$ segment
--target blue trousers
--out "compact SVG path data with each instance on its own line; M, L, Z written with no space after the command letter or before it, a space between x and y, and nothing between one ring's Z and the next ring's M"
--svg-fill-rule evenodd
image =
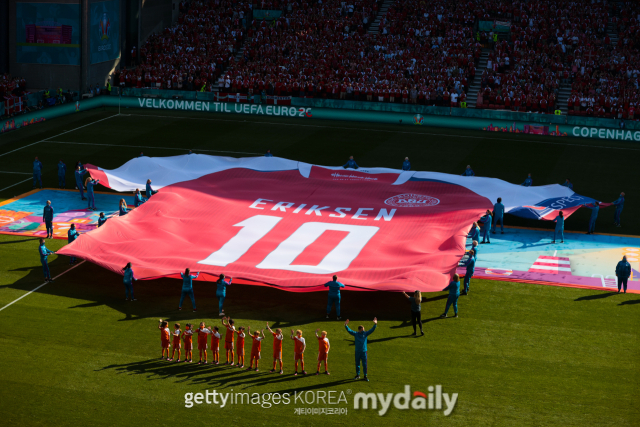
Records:
M448 297L444 314L446 315L451 305L453 305L454 313L457 314L458 312L458 305L457 305L459 294L455 295L450 294Z
M218 297L219 309L219 313L221 313L223 309L223 305L226 298L226 295L224 294L216 294L217 299Z
M487 224L484 228L482 232L482 236L483 238L482 242L484 243L486 239L486 241L490 242L490 231L491 225L489 224Z
M34 173L33 176L33 186L36 187L36 185L38 182L41 189L42 187L42 183L41 174L39 173Z
M58 175L59 186L61 187L65 187L66 185L66 179L65 175Z
M367 376L367 352L364 352L356 351L355 356L356 371L356 375L360 375L360 365L362 362L363 371L365 376Z
M500 222L501 232L505 231L504 230L503 223L503 217L499 217L498 219L497 216L494 220L493 224L493 228L492 231L495 232L498 224L498 222Z
M593 232L595 231L595 227L596 219L594 218L595 219L591 219L589 223L589 227L588 232L594 233Z
M339 296L330 296L328 297L327 308L327 313L328 315L331 311L333 306L335 303L337 316L340 317L341 310L340 309L340 303L341 297Z
M619 293L622 287L624 288L624 291L626 294L627 288L628 277L618 277L617 279L618 291Z
M193 309L196 309L195 297L194 296L193 290L188 291L184 291L184 289L181 294L180 303L179 302L179 307L182 307L182 304L184 300L185 296L189 296L189 299L190 297L192 303Z
M51 278L47 260L45 259L41 259L42 266L45 279L47 279Z
M95 209L95 197L93 192L87 192L88 203L88 207L91 208Z
M614 221L616 224L620 224L620 218L622 210L623 209L616 209L614 216Z
M47 235L53 234L53 230L52 221L45 221L46 231L47 231Z
M556 235L559 235L561 241L564 241L564 230L562 229L557 229L555 230L554 231L554 239L552 240L556 241Z
M82 182L80 182L76 181L76 185L78 188L80 192L81 198L84 198L84 188Z
M77 258L73 256L71 256L70 259L70 264L72 264L76 262Z
M464 281L464 288L465 292L469 292L469 287L471 278L473 274L473 272L469 272L465 274Z
M125 289L125 294L126 298L129 298L129 294L131 295L130 298L132 299L134 298L134 294L133 287L132 283L124 283Z

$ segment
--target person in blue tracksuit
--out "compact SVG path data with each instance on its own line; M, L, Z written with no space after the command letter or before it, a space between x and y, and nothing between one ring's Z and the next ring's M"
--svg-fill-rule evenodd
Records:
M94 186L98 184L101 180L94 179L90 177L88 177L85 183L87 191L88 205L88 209L96 210L95 203Z
M45 281L51 282L54 280L51 278L50 271L48 265L48 256L51 254L55 254L55 252L49 250L45 245L45 239L41 238L40 240L39 251L40 258L43 269L43 272L45 277Z
M478 241L474 240L472 242L472 246L470 250L473 250L474 254L473 255L477 262L478 251L479 247Z
M592 204L584 204L583 207L587 207L587 208L591 209L591 216L589 221L589 225L588 232L585 234L593 234L595 230L595 225L599 211L600 207L600 201L596 201Z
M158 192L158 191L153 190L151 186L152 181L149 178L146 183L146 187L145 194L147 198L147 199Z
M180 273L183 280L182 290L181 295L179 306L179 310L182 310L182 304L186 295L191 299L194 313L196 310L196 306L194 294L193 289L192 280L198 278L199 272L194 275L191 274L189 268L187 268L184 273Z
M66 165L61 159L58 164L58 174L59 188L63 189L64 188L66 187L66 172L67 170Z
M573 190L573 185L568 177L566 180L564 184L561 185L567 187L571 190Z
M35 159L33 163L33 186L34 190L36 188L36 184L38 184L41 189L43 188L41 175L42 175L43 164L39 161L38 157L35 157Z
M265 154L265 157L273 157L272 153L271 153L270 149L268 149Z
M454 317L458 317L458 305L457 305L460 294L460 279L458 274L454 274L452 280L447 287L444 288L443 291L449 291L449 293L444 313L439 317L446 318L449 309L451 305L453 305L454 313Z
M409 171L411 168L411 164L408 157L405 157L405 158L402 165L402 170L405 171Z
M343 168L347 169L348 168L358 169L359 167L355 161L353 156L350 156L349 160L343 166Z
M623 286L625 294L627 290L627 285L628 279L631 274L631 267L625 255L622 259L617 265L615 271L617 278L618 294Z
M466 169L465 170L462 174L462 176L475 176L475 174L473 170L472 170L470 165L467 165Z
M142 153L141 151L138 157L141 158L139 157L144 157L143 151Z
M229 277L229 281L225 281L225 275L221 273L217 282L216 283L217 287L216 294L217 299L218 297L219 307L219 316L223 316L225 315L223 307L224 301L226 297L226 289L231 285L232 281L232 277Z
M466 273L464 279L464 290L463 295L468 295L470 288L470 281L474 273L475 269L475 264L476 262L475 251L471 249L468 253L468 259L463 263L459 265L466 268Z
M196 154L190 149L188 153L188 155Z
M558 215L554 220L555 224L556 222L554 233L554 237L552 243L556 243L556 235L559 235L562 244L563 242L564 244L564 218L563 211L559 211Z
M362 363L365 381L369 381L367 369L367 344L368 336L374 332L377 326L377 318L373 318L374 326L366 332L363 325L358 326L358 332L354 331L348 327L349 319L345 320L345 329L350 335L354 336L355 350L356 373L355 380L360 380L360 364Z
M336 309L337 319L340 320L341 312L340 304L341 300L340 289L345 287L345 285L337 281L337 276L333 275L333 280L328 282L324 284L324 287L328 287L329 289L327 306L327 310L326 318L328 319L333 306L335 303Z
M521 185L522 186L528 187L532 186L532 176L530 172L525 180Z
M131 262L129 262L123 269L123 283L125 287L125 301L129 301L129 294L132 301L136 301L134 295L133 284L133 280L137 280L134 275Z
M139 189L136 189L134 195L134 205L136 208L138 207L145 202L146 202L146 199L145 199L141 196L140 191Z
M104 212L101 212L99 217L98 220L98 228L105 224L108 218L105 217Z
M480 228L477 222L474 222L467 237L471 238L473 242L473 240L479 240L480 234Z
M490 243L490 233L492 226L492 218L491 211L487 210L485 216L479 220L483 223L482 238L483 236L482 244L486 243Z
M88 172L81 166L77 166L76 171L74 172L76 183L76 185L80 192L81 198L82 200L86 200L86 198L84 195L83 177Z
M612 203L616 206L616 210L614 216L614 223L617 227L621 227L620 220L621 213L623 209L625 197L625 193L623 192L622 192L617 200Z
M502 199L498 197L496 205L495 203L493 213L494 219L493 223L492 232L495 234L498 222L500 222L501 230L501 234L504 234L504 229L503 224L505 207L502 203Z
M43 211L43 222L45 223L47 234L47 238L53 238L53 228L52 223L54 215L54 210L51 205L51 201L47 199L46 205Z
M79 234L76 228L74 223L72 223L70 228L68 231L68 244L72 243L74 241L78 238ZM70 265L72 265L76 263L76 257L72 256L71 255L70 261Z
M121 199L120 201L119 208L119 216L122 216L126 215L129 211L129 209L127 207L127 205L125 199Z

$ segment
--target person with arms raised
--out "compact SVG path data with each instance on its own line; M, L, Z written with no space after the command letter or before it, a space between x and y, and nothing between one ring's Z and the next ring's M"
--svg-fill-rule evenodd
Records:
M377 326L377 318L373 318L374 326L366 332L363 325L358 326L358 332L354 331L348 327L349 319L345 320L345 329L350 335L354 336L355 350L356 375L354 379L359 381L360 377L360 365L362 364L364 375L364 380L369 381L367 369L368 357L368 351L367 346L368 336L374 332Z
M345 285L337 281L337 275L333 275L333 280L324 284L324 287L329 287L326 318L328 319L334 303L336 307L337 320L340 320L341 310L340 306L341 300L340 289L345 287Z
M191 274L189 268L186 268L185 272L180 274L183 280L180 302L179 303L179 310L182 310L182 304L186 295L190 297L192 303L193 311L196 312L196 306L192 283L193 279L197 279L199 275L199 272L194 275Z
M617 200L612 203L616 206L616 210L614 216L614 223L617 227L621 227L620 220L621 213L623 209L624 205L625 198L625 194L626 193L622 192Z

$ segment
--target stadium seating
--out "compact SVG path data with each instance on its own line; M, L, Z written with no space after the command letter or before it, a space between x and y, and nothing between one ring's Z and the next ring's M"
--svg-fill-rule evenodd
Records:
M638 72L640 65L640 7L638 2L621 2L554 0L490 0L474 2L458 0L396 0L378 17L382 2L375 0L306 0L262 0L252 6L258 9L277 9L283 12L279 19L245 21L251 14L251 3L225 0L198 1L180 3L181 14L177 24L150 38L141 49L141 64L116 76L115 85L191 90L219 90L224 92L359 100L459 107L465 100L484 49L488 67L478 70L477 108L549 113L566 105L559 105L559 90L572 91L568 103L569 114L632 118L634 109L639 109ZM510 32L495 42L487 32L475 32L477 20L509 22ZM379 31L367 31L374 21Z

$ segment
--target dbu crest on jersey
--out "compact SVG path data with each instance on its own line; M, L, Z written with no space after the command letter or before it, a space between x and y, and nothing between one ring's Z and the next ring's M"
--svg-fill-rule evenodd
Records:
M415 194L402 194L386 199L384 203L387 205L399 207L419 207L434 206L439 204L440 200L436 198L430 196Z

